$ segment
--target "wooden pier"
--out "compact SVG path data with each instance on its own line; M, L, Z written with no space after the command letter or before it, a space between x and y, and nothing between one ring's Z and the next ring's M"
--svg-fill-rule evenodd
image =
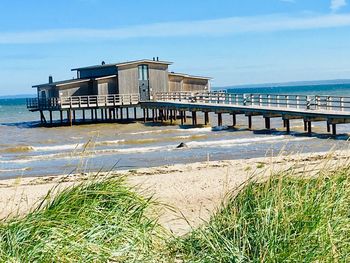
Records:
M27 99L28 110L40 112L41 123L48 125L54 124L53 112L60 111L59 123L73 125L76 120L76 111L81 111L82 122L88 121L86 111L90 111L90 121L115 121L129 119L157 122L180 120L183 126L189 116L192 120L192 125L198 125L197 115L201 112L204 116L204 125L209 124L209 113L217 113L218 126L222 126L223 122L222 114L232 114L232 127L236 126L236 115L243 115L247 117L249 130L253 127L253 116L263 116L266 129L271 129L271 118L281 118L287 133L291 131L290 121L294 119L303 119L305 132L312 134L312 122L325 122L327 131L335 135L338 124L350 123L350 97L290 95L270 94L236 94L216 92L169 92L153 94L152 100L144 101L140 100L139 94L130 94L99 96L78 96L58 98L52 98L43 100L35 99ZM141 116L136 116L138 108L142 109ZM133 110L134 115L130 118L129 109ZM66 113L68 121L63 120ZM48 119L44 112L48 112L49 120Z
M281 118L287 132L291 131L290 120L297 119L302 119L304 122L304 130L310 134L312 133L312 122L326 122L327 132L331 132L336 136L336 128L337 124L350 123L350 97L318 96L292 95L266 94L241 94L219 93L214 92L208 93L178 92L172 93L157 93L153 101L140 103L142 107L148 109L157 110L161 113L170 111L172 115L179 115L182 124L184 121L185 112L192 112L192 124L197 126L197 113L200 112L204 113L204 124L209 123L209 113L217 113L218 126L222 126L222 114L228 114L232 115L232 127L236 126L236 115L245 115L248 120L248 127L252 130L252 116L262 116L265 120L265 129L271 129L271 118Z
M82 122L87 122L87 111L90 111L90 121L95 122L106 122L119 120L130 119L129 112L129 108L133 109L134 115L134 119L136 119L136 108L139 107L140 98L138 94L124 94L122 95L114 95L82 96L77 96L56 98L42 99L33 98L27 99L27 107L31 112L40 112L40 120L43 125L50 126L54 124L53 116L53 112L58 111L60 114L59 123L73 125L76 121L76 112L80 110L82 117ZM45 115L46 110L49 114L49 119ZM66 123L64 118L65 114L67 116Z

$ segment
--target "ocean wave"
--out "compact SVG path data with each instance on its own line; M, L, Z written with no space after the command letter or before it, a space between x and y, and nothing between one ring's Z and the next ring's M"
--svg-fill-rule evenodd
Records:
M34 146L32 147L34 151L43 152L57 151L72 150L82 149L86 144L82 143L78 143L76 144L68 144L62 145L44 146Z
M19 146L7 147L9 148L0 149L0 152L7 153L13 153L28 152L32 151L35 149L31 146L27 145L17 145Z
M193 128L175 129L164 129L154 130L144 131L129 133L127 134L134 135L152 134L156 134L163 133L165 134L170 133L178 133L176 132L184 133L188 132L195 133L193 132L197 133L208 132L213 131L213 128L209 127L204 127L202 128Z
M0 169L0 173L14 172L27 171L31 170L33 168L27 167L23 168L19 168L11 169Z
M270 136L266 137L261 137L245 138L224 140L206 141L191 141L186 143L187 147L178 149L176 144L170 144L159 146L140 147L118 148L114 148L95 150L88 150L80 152L60 153L49 154L32 156L26 156L25 158L12 160L0 160L0 163L26 163L30 162L50 160L59 159L78 159L91 158L103 155L124 154L136 154L154 152L159 152L181 150L187 150L205 148L216 148L214 147L223 148L237 146L247 146L255 144L260 144L283 143L302 141L308 140L312 140L314 138L291 138L287 136Z

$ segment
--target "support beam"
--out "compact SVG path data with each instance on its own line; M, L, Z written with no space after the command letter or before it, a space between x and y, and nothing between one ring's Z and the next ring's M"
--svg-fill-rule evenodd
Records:
M126 110L127 120L129 120L129 107L126 107Z
M123 120L124 119L123 114L123 109L121 106L120 111L120 119Z
M184 125L184 112L182 111L180 111L180 113L181 125Z
M197 125L197 112L196 111L192 111L192 124L193 126Z
M101 115L101 120L105 119L104 118L104 114L103 109L100 109Z
M312 125L311 121L307 121L308 133L310 136L312 132Z
M146 109L143 109L143 121L145 124L147 120L146 119Z
M156 110L154 109L152 109L152 122L155 123L156 121L156 112L155 114Z
M67 118L70 126L72 126L73 122L72 124L72 111L70 108L67 112Z
M286 132L289 133L290 133L290 120L288 119L285 120Z
M85 115L85 110L83 108L82 113L82 117L84 122L85 122L85 118L86 120Z
M335 137L337 135L336 126L336 124L332 124L332 133Z
M52 125L53 123L53 117L52 110L49 111L50 124Z
M248 115L248 129L251 130L252 128L252 116L250 115Z
M331 131L331 126L329 122L327 122L327 132L330 133Z
M232 114L232 127L234 128L237 124L236 114Z
M218 119L218 126L222 126L223 123L222 118L222 113L217 113Z
M209 123L209 112L204 112L204 117L205 125L208 125Z
M272 118L268 117L263 118L265 119L265 128L268 130L272 129L271 128L271 119Z
M308 121L304 120L304 130L306 133L307 129L307 122Z
M63 112L64 111L60 110L60 123L63 124Z
M137 110L135 106L134 108L134 120L138 119L137 118Z

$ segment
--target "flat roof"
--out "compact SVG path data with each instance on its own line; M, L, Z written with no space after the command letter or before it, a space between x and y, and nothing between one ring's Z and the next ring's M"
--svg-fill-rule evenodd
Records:
M94 69L110 67L116 66L114 67L130 65L135 64L145 63L150 64L154 64L169 65L173 64L173 62L165 61L157 61L145 59L141 59L143 60L126 61L128 62L113 63L101 65L96 65L84 67L74 68L70 70L73 71L90 69Z
M31 87L36 88L48 86L64 86L66 85L80 83L89 81L92 79L88 78L90 79L72 79L68 80L60 81L50 83L35 85Z
M170 77L171 76L175 76L187 78L196 79L201 79L208 80L212 79L211 77L197 76L181 73L169 72Z

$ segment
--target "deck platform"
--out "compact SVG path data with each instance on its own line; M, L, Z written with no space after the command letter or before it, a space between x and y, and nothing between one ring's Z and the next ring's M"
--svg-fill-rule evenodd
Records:
M31 111L39 111L42 124L53 124L53 112L60 111L60 124L64 123L63 112L67 113L67 121L71 126L76 120L75 112L81 110L84 122L86 118L85 111L90 110L90 118L94 121L105 121L118 120L129 119L129 108L134 110L133 120L141 119L145 122L150 121L156 122L181 120L181 124L185 123L189 112L193 125L197 125L197 112L204 112L204 125L209 124L209 113L217 114L218 125L222 127L222 114L232 114L232 126L236 126L236 115L245 115L248 120L248 127L252 130L252 116L262 116L265 120L265 129L271 129L271 118L281 118L287 132L291 131L290 120L299 119L304 120L304 130L312 134L312 122L326 122L327 131L336 136L336 125L350 123L350 97L290 95L270 94L236 94L217 92L168 92L166 93L155 93L149 101L140 101L139 94L130 94L99 96L76 96L64 98L52 98L43 100L37 99L27 99L27 108ZM142 116L137 117L137 108L141 108ZM48 110L49 114L49 123L46 119L45 114Z
M269 94L241 94L219 93L160 93L155 97L154 101L142 102L141 107L160 110L167 110L184 112L189 111L193 113L193 118L196 118L196 112L205 112L205 122L208 123L208 113L212 112L218 114L218 126L222 125L222 114L231 114L233 117L233 126L236 126L235 115L243 114L248 117L248 127L252 129L252 116L263 116L265 119L265 125L266 129L270 129L270 118L282 118L285 127L288 133L290 130L290 120L295 119L304 119L305 132L312 133L312 122L325 121L327 125L327 130L329 133L332 126L332 133L336 135L336 124L350 123L350 97L318 96L285 95ZM198 123L195 119L193 123Z

